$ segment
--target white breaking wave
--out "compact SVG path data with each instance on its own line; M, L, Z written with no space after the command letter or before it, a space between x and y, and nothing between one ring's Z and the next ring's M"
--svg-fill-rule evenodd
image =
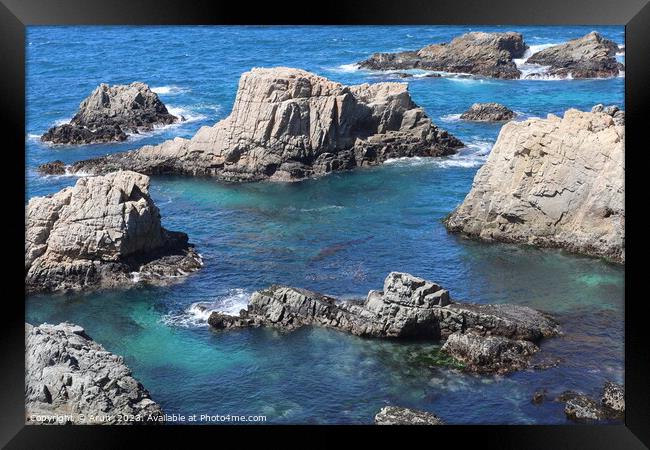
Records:
M208 319L213 311L219 312L231 315L238 315L240 310L247 309L249 300L251 294L243 289L231 289L227 295L218 298L213 301L196 302L192 304L183 311L169 314L162 317L162 322L168 325L186 328L204 327L208 326Z
M443 157L405 157L388 159L384 164L399 166L430 166L444 168L460 167L461 168L473 168L482 166L488 158L493 143L485 141L476 141L467 145L467 147L460 149L457 154Z
M157 94L170 95L175 95L188 92L191 89L173 85L168 86L164 86L156 87L151 88L151 91Z
M455 122L460 121L460 118L462 114L446 114L448 115L441 116L440 119L445 122Z
M178 107L167 105L167 108L170 114L174 115L180 118L183 117L186 119L183 121L179 121L173 124L163 126L162 128L181 125L185 123L197 121L202 120L207 118L207 116L192 110L185 107Z
M359 70L359 65L355 63L351 63L353 64L343 64L336 67L336 68L332 70L336 72L346 73L357 72L355 71Z

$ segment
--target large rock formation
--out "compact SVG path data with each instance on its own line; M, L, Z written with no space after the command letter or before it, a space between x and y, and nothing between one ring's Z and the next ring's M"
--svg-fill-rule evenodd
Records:
M74 187L66 188L51 196L31 198L26 209L25 267L25 284L28 292L53 291L91 287L113 287L133 284L134 276L146 281L162 281L172 276L183 275L200 268L201 260L188 241L187 234L165 230L161 225L159 211L148 194L149 177L129 171L79 179Z
M460 141L434 125L422 109L413 103L405 83L383 83L346 86L302 70L286 68L256 68L242 75L232 112L228 117L211 127L202 127L192 139L177 138L155 146L146 146L138 150L77 162L68 169L72 172L104 173L124 168L147 174L180 174L198 176L212 176L226 181L293 180L359 166L379 164L389 158L411 156L438 156L450 154L464 145Z
M50 423L93 424L133 424L162 422L163 414L159 405L151 399L149 393L140 382L133 378L130 370L124 363L122 358L107 351L89 337L81 327L68 323L56 325L43 324L36 327L26 324L25 331L26 344L25 393L26 421L30 424Z
M444 425L444 422L437 416L428 412L396 406L385 406L375 416L374 421L376 425Z
M119 85L109 86L103 83L94 90L91 95L82 101L78 111L69 123L53 127L41 137L41 141L59 144L84 144L123 141L127 139L127 133L136 133L152 130L155 125L163 125L170 124L182 119L170 114L156 93L152 92L147 84L140 82L134 82L129 85Z
M582 37L562 44L550 47L533 54L526 62L545 66L549 66L547 74L563 77L582 78L597 78L617 76L624 66L616 60L615 56L618 51L618 45L612 41L604 38L597 32L592 32Z
M525 345L518 341L534 341L557 334L557 324L549 317L531 308L514 305L485 305L451 302L448 291L437 284L405 273L391 272L385 280L383 291L370 291L365 301L343 301L308 290L276 285L252 294L247 310L242 310L239 316L231 316L216 311L211 314L207 322L215 329L225 329L258 326L266 326L289 330L308 325L327 327L366 337L397 338L426 338L434 340L446 339L452 335L472 332L480 340L499 335L506 344L490 345L483 360L473 363L464 357L464 347L474 342L461 342L449 349L449 353L466 364L471 371L480 365L483 372L493 371L504 372L523 368L528 359L538 348L529 342ZM518 360L512 356L517 350L520 354ZM506 353L502 348L506 345L511 346ZM498 358L498 363L488 358Z
M503 121L511 120L515 117L515 113L510 109L503 105L496 103L474 103L468 110L461 114L460 119L472 121L482 121L486 122Z
M624 184L624 127L616 124L612 116L604 112L582 112L571 108L561 118L550 114L547 119L531 119L521 122L510 122L504 125L486 163L476 174L471 190L463 202L444 222L449 230L485 240L521 243L544 247L562 248L574 252L606 258L618 262L624 262L625 189Z
M509 79L518 79L521 75L513 59L522 57L527 47L521 34L513 32L497 33L471 32L455 38L449 43L433 44L416 51L408 51L396 53L376 53L366 60L359 63L361 68L376 70L392 70L419 69L471 74L489 77Z

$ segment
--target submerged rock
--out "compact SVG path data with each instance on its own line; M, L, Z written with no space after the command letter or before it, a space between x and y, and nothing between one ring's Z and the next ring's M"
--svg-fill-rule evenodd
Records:
M162 281L172 276L183 275L200 268L201 261L185 233L169 231L161 226L159 211L149 195L149 177L134 172L122 171L102 176L79 179L74 187L68 187L51 196L31 198L26 208L25 283L28 292L55 291L96 287L132 286L135 277L145 281Z
M408 51L396 53L376 53L366 60L359 63L361 68L376 70L392 70L419 69L471 74L497 78L516 79L520 77L521 73L512 59L522 57L527 47L521 34L513 32L498 33L470 32L457 37L448 43L430 45L416 51Z
M536 346L529 342L557 334L557 324L553 319L531 308L514 305L481 305L451 302L448 291L437 284L405 273L391 272L385 280L383 291L370 291L365 301L340 301L336 298L303 289L276 285L252 294L247 310L242 310L239 316L231 316L214 311L207 322L215 329L226 329L259 326L265 326L291 330L308 325L337 329L359 336L382 338L420 338L437 340L472 332L472 339L480 344L486 340L480 364L468 360L469 370L481 365L481 372L506 372L524 367L528 356L532 355ZM448 346L449 353L463 363L466 359L459 344ZM498 342L493 336L500 336Z
M138 150L77 162L68 169L72 172L105 173L124 168L147 174L179 174L195 176L209 176L228 181L253 181L262 180L291 181L356 167L379 164L390 158L420 156L440 156L454 153L464 144L445 131L437 128L423 110L412 101L405 83L392 82L346 86L303 70L287 68L255 68L241 76L231 115L211 127L203 127L190 139L177 138L155 146L145 146Z
M25 325L26 350L25 357L25 398L26 420L28 424L51 423L90 424L134 424L162 422L163 414L159 405L151 399L149 392L135 379L121 357L107 351L89 337L81 327L66 322L56 325L44 324L37 326ZM140 419L132 422L119 420L119 415L133 416Z
M543 247L554 247L624 263L625 219L624 154L625 138L624 127L617 125L612 117L604 112L585 112L569 109L562 118L550 114L547 119L531 119L521 122L510 122L504 125L486 163L476 174L471 190L462 203L444 222L450 231L485 240L527 244Z
M393 406L385 406L375 416L374 421L376 425L444 425L444 422L437 416L431 413L423 411L401 407Z
M562 77L583 78L597 78L617 76L624 66L616 60L615 56L618 50L618 45L612 41L604 38L598 32L592 32L582 37L565 43L547 48L536 53L527 59L526 63L533 63L549 67L548 74Z
M485 121L489 122L498 121L505 121L513 119L515 117L515 113L510 109L503 105L496 103L474 103L471 107L460 116L460 119L472 121Z
M119 85L109 86L103 83L94 90L91 95L81 102L78 111L68 124L52 127L41 137L41 141L59 144L80 144L101 143L127 140L127 132L136 133L152 130L155 125L166 125L182 120L169 113L166 107L159 98L157 94L150 90L149 86L141 82L134 82L129 85Z

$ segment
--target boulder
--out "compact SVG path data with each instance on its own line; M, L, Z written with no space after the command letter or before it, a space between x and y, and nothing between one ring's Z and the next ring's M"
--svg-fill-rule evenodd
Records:
M540 349L530 341L520 340L515 340L500 336L483 335L474 331L467 332L456 332L450 335L443 346L442 351L447 353L462 364L467 371L479 373L497 373L502 374L527 368L529 364L530 357Z
M437 416L431 413L423 411L395 406L387 406L382 408L375 416L374 421L376 425L444 425L444 422Z
M623 386L613 382L606 382L602 391L600 402L588 396L581 393L570 391L563 392L556 400L565 403L565 415L571 420L578 422L589 422L605 420L620 420L624 418L625 409L624 390Z
M624 388L622 385L612 382L607 382L604 387L601 399L601 404L606 408L610 410L611 414L616 415L623 414L625 411L625 401Z
M25 398L26 420L28 424L54 423L63 424L128 424L161 423L164 416L159 405L151 399L150 394L139 381L135 379L121 357L107 351L88 336L82 327L67 322L57 325L43 324L39 326L25 325ZM120 416L134 417L135 421L120 421Z
M561 77L584 78L594 78L613 77L618 75L620 70L624 69L623 65L617 61L615 56L618 50L617 44L610 40L603 38L598 32L592 32L582 37L565 43L547 48L534 54L527 59L526 63L530 63L548 66L548 74Z
M96 287L132 286L135 276L143 281L162 282L173 276L184 275L201 267L201 259L188 242L187 234L165 230L161 225L159 210L149 195L149 177L134 172L122 171L103 176L80 178L76 184L47 197L33 197L26 207L25 284L28 292L55 291Z
M471 190L458 208L444 220L450 231L481 240L520 243L543 247L561 248L573 252L605 258L620 263L624 263L625 186L624 146L624 127L617 125L612 116L604 112L585 112L569 109L562 118L552 115L545 119L531 119L521 122L509 122L503 126L486 163L476 174Z
M78 111L69 123L50 128L41 138L42 141L58 144L81 144L102 143L127 140L127 133L136 133L152 130L155 125L165 125L177 122L179 118L170 114L156 93L150 90L149 86L141 82L134 82L129 85L118 85L110 86L103 83L94 90L80 105Z
M564 410L567 417L571 420L578 422L588 422L602 420L606 418L605 410L594 400L582 394L576 394L567 400Z
M520 33L510 32L498 33L470 32L454 38L451 42L447 43L429 45L419 50L394 53L375 53L369 58L359 63L360 68L375 70L393 70L418 69L470 74L496 78L511 79L518 79L521 75L513 59L522 57L527 47Z
M211 127L203 127L190 139L179 138L136 150L78 162L69 167L69 172L104 173L124 169L147 174L177 174L195 176L210 176L227 181L256 181L260 180L291 181L357 167L379 164L390 158L420 156L440 156L454 153L464 144L445 131L437 128L423 110L412 101L405 83L392 82L346 86L303 70L279 67L270 69L255 68L241 76L233 109L229 116Z
M66 166L64 162L60 160L57 160L43 164L38 167L38 170L40 173L52 175L64 175L66 172Z
M413 338L437 340L454 339L445 350L472 371L503 373L527 367L528 358L538 350L532 342L558 334L557 323L545 314L527 307L512 305L482 305L452 302L449 292L436 283L404 273L392 272L385 279L383 291L370 291L365 301L350 300L345 301L304 289L275 285L252 294L247 310L242 310L237 317L213 311L207 322L215 329L226 329L262 326L272 327L287 331L304 326L318 326L335 329L363 337L386 338ZM473 360L469 357L479 353L472 349L464 352L463 347L478 346L481 353ZM463 337L470 332L470 338Z
M490 122L511 120L515 117L515 113L510 109L503 105L496 103L475 103L459 117L463 120Z

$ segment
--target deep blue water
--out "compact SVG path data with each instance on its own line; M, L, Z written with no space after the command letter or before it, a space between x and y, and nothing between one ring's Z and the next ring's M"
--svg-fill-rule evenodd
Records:
M423 106L434 122L462 139L469 148L449 158L401 160L384 165L292 184L264 183L228 185L205 179L154 177L150 188L168 229L186 231L205 259L205 267L182 283L166 287L138 287L125 291L30 297L25 303L29 323L69 321L79 324L110 351L120 354L166 412L185 414L265 414L269 423L370 423L377 410L388 403L434 411L450 423L566 423L561 404L550 400L537 407L529 401L535 389L547 388L551 396L569 388L597 396L605 380L623 381L623 267L558 251L468 241L447 233L440 220L462 201L498 134L501 125L461 123L456 117L475 101L497 101L512 107L522 118L561 113L572 106L584 110L598 103L623 105L624 77L604 80L494 80L447 76L440 78L406 78L414 101ZM357 70L351 65L374 52L412 49L447 40L468 30L520 30L529 46L559 43L591 32L594 27L498 27L394 26L390 27L29 27L27 35L27 197L50 194L75 183L76 177L40 177L34 170L39 163L59 159L69 162L159 142L177 136L191 137L201 126L213 124L229 114L240 74L254 66L286 66L304 68L345 84L394 80L394 75ZM436 358L439 347L436 343L404 343L362 339L333 331L306 328L289 334L260 329L221 333L211 331L192 305L199 302L236 313L252 291L276 282L345 297L362 297L371 289L379 289L389 271L405 271L442 283L457 300L526 304L557 315L565 335L543 342L541 356L562 358L559 367L541 371L524 371L505 377L476 377L424 361ZM138 80L150 84L172 111L183 114L190 120L119 144L67 147L42 146L37 137L57 122L72 118L80 102L100 83L127 83ZM596 30L623 45L624 27L600 27Z

